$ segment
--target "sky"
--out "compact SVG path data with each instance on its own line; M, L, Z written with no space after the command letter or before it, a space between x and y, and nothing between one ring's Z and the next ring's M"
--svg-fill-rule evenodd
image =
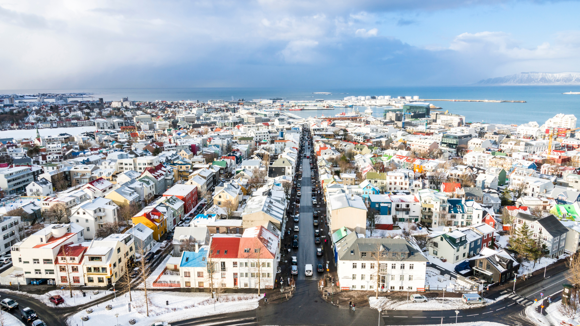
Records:
M483 79L525 72L580 72L580 1L438 0L175 0L0 0L0 89L132 88L187 87L311 87L430 86L469 85Z

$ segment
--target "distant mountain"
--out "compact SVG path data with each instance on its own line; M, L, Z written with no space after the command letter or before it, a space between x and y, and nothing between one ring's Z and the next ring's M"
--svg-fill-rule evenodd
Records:
M580 85L580 73L571 72L555 73L522 72L522 73L501 77L487 79L479 81L476 85Z

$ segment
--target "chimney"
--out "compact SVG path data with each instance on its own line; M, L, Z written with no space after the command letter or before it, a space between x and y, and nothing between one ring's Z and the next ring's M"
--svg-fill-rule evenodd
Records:
M199 250L199 245L196 241L195 246L195 252L197 253Z

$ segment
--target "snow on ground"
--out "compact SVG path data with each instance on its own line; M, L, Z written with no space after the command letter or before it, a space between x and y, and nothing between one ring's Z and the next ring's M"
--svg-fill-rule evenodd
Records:
M0 325L5 326L24 326L25 324L21 322L18 318L13 315L9 313L2 312L0 315Z
M439 266L451 272L455 272L455 268L456 264L454 264L446 262L441 261L441 259L425 254L427 255L425 255L430 262L431 263Z
M1 205L0 203L0 214L6 214L6 212L16 209L29 203L35 201L40 202L40 199L27 198L23 198L19 197L14 200L10 200L2 203Z
M76 127L58 128L40 129L38 130L41 137L52 136L56 136L62 133L67 133L73 136L75 136L88 131L95 131L97 127L93 126L88 127ZM28 138L36 138L36 129L26 129L24 130L14 130L0 131L0 138L13 138L17 139Z
M144 295L144 291L133 291L132 295L131 312L128 311L129 296L126 294L116 299L92 307L93 312L89 314L86 310L78 313L68 318L68 324L89 326L94 325L117 325L117 319L114 315L118 314L118 325L128 325L130 319L135 319L137 326L151 325L153 323L162 321L169 322L205 316L257 309L259 299L256 294L237 294L219 295L217 302L211 298L211 294L207 293L152 292L148 292L149 306L149 317L147 317ZM84 322L80 321L83 316L89 316L89 320ZM112 310L106 310L106 305L112 305ZM167 300L170 305L165 305Z
M408 301L402 301L392 300L387 297L380 297L377 299L374 297L369 297L369 303L370 307L376 309L380 308L384 310L459 310L485 307L485 304L467 304L463 302L461 298L428 298L428 302L419 302L415 303ZM487 305L495 301L489 299L485 299Z
M558 259L554 258L546 257L542 258L536 262L535 267L533 261L526 261L522 262L517 275L521 276L525 274L528 274L541 269L544 269L545 267L555 263ZM569 254L565 254L561 256L560 257L560 258L564 258L569 256Z
M400 229L390 230L383 230L377 229L373 230L372 235L369 229L367 227L366 236L368 238L383 238L388 237L403 236L403 231L409 229L407 223L399 224ZM428 233L426 228L419 229L418 227L414 230L410 230L410 235L427 235Z
M441 290L444 288L449 292L453 291L456 285L455 280L450 280L450 274L442 275L440 271L436 269L431 267L427 267L426 274L426 283L429 287L430 290Z
M553 303L546 309L547 314L548 312L547 319L554 325L565 325L562 323L567 323L572 325L576 325L580 324L580 316L574 319L569 318L563 315L564 314L560 311L562 306L562 301L557 302Z
M149 276L146 280L148 289L149 288L151 288L153 283L159 276L163 272L167 265L167 263L171 257L171 255L168 255ZM144 288L143 283L141 283L137 286L140 288Z
M89 290L83 291L86 293L86 297L83 297L81 290L73 290L73 298L70 297L70 291L66 289L60 290L53 290L45 294L41 295L9 290L5 289L0 289L0 291L12 293L20 295L28 296L38 300L50 307L56 307L60 308L67 307L71 307L85 304L105 296L114 292L99 289L97 294L94 293L94 290ZM56 306L48 299L54 295L61 295L65 302Z
M507 248L508 244L509 236L507 235L502 235L504 236L499 236L497 237L498 239L495 244L499 246L501 248Z

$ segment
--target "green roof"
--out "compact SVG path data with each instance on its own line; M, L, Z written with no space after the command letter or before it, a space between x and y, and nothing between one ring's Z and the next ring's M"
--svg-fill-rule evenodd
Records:
M225 161L221 160L217 161L217 160L215 161L211 164L216 165L221 167L225 167L223 168L227 167L227 163Z
M560 218L566 217L567 219L574 220L580 218L575 206L573 205L555 205L550 212Z
M379 180L386 180L387 175L386 173L368 172L366 175L366 179Z

